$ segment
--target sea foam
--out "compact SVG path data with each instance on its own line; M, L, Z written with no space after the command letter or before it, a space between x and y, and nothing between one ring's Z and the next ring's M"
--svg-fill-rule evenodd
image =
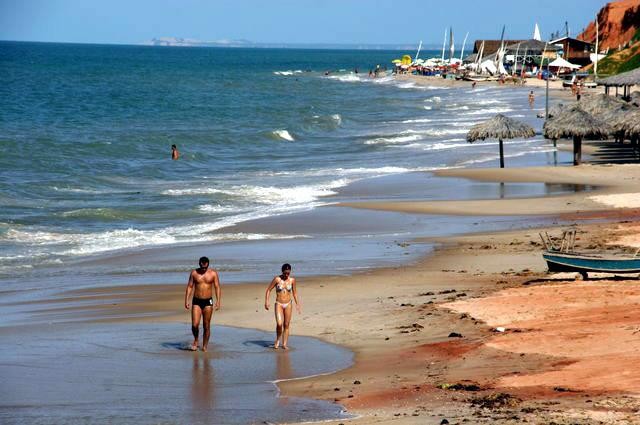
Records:
M273 130L271 134L277 139L288 141L295 141L295 139L286 129L283 129L279 130Z

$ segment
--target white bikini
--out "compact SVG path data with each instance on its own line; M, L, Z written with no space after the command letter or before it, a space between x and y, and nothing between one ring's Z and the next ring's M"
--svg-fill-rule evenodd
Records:
M285 282L280 279L280 282L276 284L275 288L277 293L284 291L291 292L292 290L292 285L291 283L288 279L286 285ZM285 309L291 304L291 299L290 301L286 303L282 303L276 300L276 304L281 306L284 310Z

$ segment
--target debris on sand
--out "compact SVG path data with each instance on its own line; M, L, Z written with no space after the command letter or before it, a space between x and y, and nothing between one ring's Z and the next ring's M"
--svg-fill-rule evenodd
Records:
M482 408L491 409L497 409L507 407L514 407L522 401L520 399L507 393L493 393L486 396L478 397L471 400L471 404L478 407Z
M483 389L477 384L473 382L467 383L457 382L459 383L451 384L445 383L437 385L437 388L446 390L457 391L479 391Z

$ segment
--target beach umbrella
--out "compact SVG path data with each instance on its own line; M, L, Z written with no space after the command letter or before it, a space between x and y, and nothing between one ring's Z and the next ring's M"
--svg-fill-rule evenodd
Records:
M573 140L574 165L579 165L581 161L581 148L583 139L605 139L614 132L610 125L583 110L578 104L566 109L556 116L546 121L543 128L544 137L549 139L572 138Z
M559 103L555 105L551 107L550 107L548 112L549 118L551 118L559 114L564 110L574 105L571 104ZM539 119L540 118L545 118L543 113L538 114Z
M599 84L607 86L631 86L635 85L640 84L640 67L635 69L627 72L622 73L606 78L597 81Z
M586 112L600 120L608 123L614 130L613 134L616 140L622 142L624 139L624 130L618 129L619 125L623 122L627 113L636 107L618 98L603 94L598 94L585 98L579 102L580 107Z
M484 140L488 138L499 140L500 162L500 168L504 168L503 139L526 138L535 136L535 130L530 126L517 120L499 114L488 121L474 125L467 134L467 141L471 143L479 139Z
M586 97L580 100L579 104L582 109L586 112L597 117L598 115L611 113L622 109L628 105L627 102L615 97L601 93L593 96Z
M399 64L403 62L402 61L401 59L395 59L391 61L391 62L395 64Z
M401 59L402 64L406 65L410 65L412 63L412 59L411 56L407 55L403 55Z
M621 134L623 139L626 138L630 139L634 144L640 137L640 108L633 107L623 113L619 114L619 117L611 124L617 134Z
M638 106L640 106L640 91L634 91L634 92L630 94L630 102L635 105Z

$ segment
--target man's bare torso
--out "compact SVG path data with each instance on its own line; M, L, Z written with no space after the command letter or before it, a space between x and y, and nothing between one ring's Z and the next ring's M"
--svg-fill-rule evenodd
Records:
M190 273L195 287L194 293L194 297L203 299L212 298L213 294L213 288L214 280L217 274L215 270L211 269L207 269L204 273L200 273L199 270L194 270Z

